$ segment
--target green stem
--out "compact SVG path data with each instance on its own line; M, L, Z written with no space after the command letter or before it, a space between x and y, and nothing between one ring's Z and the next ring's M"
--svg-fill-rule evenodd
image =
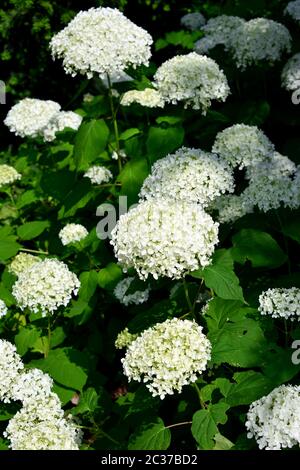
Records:
M166 429L168 429L179 426L187 425L192 424L192 421L187 421L183 422L177 423L167 426L166 425Z
M47 347L44 353L44 357L46 358L48 357L51 346L51 319L49 315L48 317L47 334L48 342Z
M287 321L288 320L284 319L284 324L285 340L285 346L288 346L289 342L288 340L289 336Z
M42 254L49 255L49 252L37 250L24 248L20 248L22 249L19 251L23 252L34 253L38 254Z
M108 88L109 94L109 98L112 116L113 122L114 131L116 143L116 151L118 155L118 163L119 173L122 169L122 163L120 154L120 150L119 133L117 120L116 115L116 111L114 107L112 91L112 86L109 74L107 74Z
M194 381L193 386L195 389L197 393L199 399L200 405L202 409L206 409L206 406L202 399L201 394L201 392L196 382L195 383Z
M190 298L189 293L188 286L186 281L184 277L183 282L183 284L186 300L189 308L192 313L193 310L193 305Z

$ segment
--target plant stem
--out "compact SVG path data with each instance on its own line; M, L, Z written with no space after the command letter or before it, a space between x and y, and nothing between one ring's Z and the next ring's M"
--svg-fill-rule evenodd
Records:
M192 421L186 421L184 422L177 423L167 426L166 425L166 429L169 429L174 427L181 426L185 425L192 424Z
M116 143L116 151L118 155L118 163L119 173L122 169L122 163L120 153L120 147L119 136L118 125L116 115L116 111L114 107L112 91L112 86L109 74L107 74L108 88L109 94L109 98L112 116L113 122L114 131Z
M187 282L186 281L184 277L183 281L183 285L186 299L188 306L191 311L191 314L193 311L193 305L190 298L188 288Z
M23 252L34 253L38 254L42 254L49 255L49 252L37 250L24 248L20 248L22 249L19 251Z
M47 348L44 353L44 357L46 358L48 357L51 346L51 319L49 315L48 317L47 334L48 341Z
M284 317L284 324L285 340L285 346L288 346L288 338L289 334L288 329L287 321Z
M192 384L196 391L199 399L200 405L202 409L206 409L206 406L202 399L201 394L201 392L196 382L195 382Z

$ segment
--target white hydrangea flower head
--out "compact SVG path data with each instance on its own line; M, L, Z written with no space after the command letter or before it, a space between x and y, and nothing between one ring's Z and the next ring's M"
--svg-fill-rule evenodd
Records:
M24 366L19 355L16 351L16 347L8 341L0 339L0 401L3 401L4 403L8 403L13 400L12 393L12 388Z
M113 176L111 172L106 168L102 166L98 166L96 165L91 167L85 172L84 177L88 177L93 184L101 185L101 184L109 182L110 180Z
M5 303L1 298L0 300L0 319L5 316L8 312L8 311L7 307Z
M230 45L231 41L230 41L232 33L238 27L244 24L245 20L241 18L236 16L221 15L216 17L209 19L206 25L201 28L205 33L205 37L201 38L195 43L194 47L196 52L200 54L204 54L208 53L211 49L218 45L224 45L226 51Z
M289 206L292 209L296 209L300 207L300 165L298 165L296 171L292 184L292 197Z
M263 212L273 209L277 209L282 205L285 207L293 207L295 203L293 188L293 177L296 171L296 166L289 158L282 155L277 152L273 152L272 158L261 162L254 166L247 168L246 176L249 180L249 184L243 192L242 197L244 201L248 201L249 206L256 206Z
M155 108L159 107L163 108L165 104L164 100L158 91L151 88L147 88L141 91L137 90L132 90L125 92L121 100L121 105L125 106L129 106L133 103L137 103L144 107Z
M289 2L284 11L284 15L288 15L295 20L295 21L300 22L300 0L297 0Z
M275 318L283 318L293 320L300 320L300 289L295 287L290 288L271 288L263 292L259 297L259 310L262 315L269 315Z
M27 253L20 252L19 254L15 256L10 264L9 263L8 270L11 274L12 273L18 277L23 271L29 268L33 265L41 261L42 260L38 257Z
M155 280L162 276L177 279L183 277L186 273L208 265L211 261L211 257L218 242L218 225L197 203L191 204L184 202L173 202L162 199L141 202L127 213L121 216L116 226L111 233L111 243L114 247L114 252L125 273L130 268L135 268L140 279L146 279L151 274Z
M101 78L106 78L107 74L118 77L130 66L134 68L143 64L148 66L151 55L150 47L153 41L150 35L143 29L137 26L116 9L99 7L79 12L71 22L61 31L53 37L50 43L53 58L62 58L65 71L73 76L80 74L86 75L90 79L95 73Z
M210 208L211 210L215 210L219 213L217 219L220 224L227 223L233 223L240 218L247 214L252 213L254 208L252 204L246 199L241 195L223 195L216 199Z
M226 76L213 59L192 52L188 54L176 56L163 63L158 69L154 77L156 86L159 92L167 103L177 104L179 102L183 101L186 108L189 106L196 110L200 109L204 116L211 105L211 100L225 101L230 92Z
M154 163L151 170L151 174L145 179L139 195L141 199L169 198L174 201L182 201L199 203L202 207L206 207L217 197L225 193L234 191L234 179L232 170L226 162L216 155L197 149L183 147L173 154L170 154Z
M4 124L8 127L10 131L21 137L33 137L43 136L43 132L51 120L60 112L61 106L56 102L49 100L44 100L28 98L25 98L11 108L7 115L6 119L4 120Z
M131 304L141 304L147 302L150 292L150 288L145 286L145 290L138 290L132 293L128 294L126 293L134 280L134 277L127 277L120 281L116 286L114 290L114 295L123 305L127 306Z
M136 334L131 334L128 329L127 327L119 333L115 342L115 345L116 349L121 349L126 348L136 339L138 335Z
M42 400L46 400L51 395L52 391L53 381L51 377L47 374L38 369L30 369L20 373L12 385L11 390L11 396L14 401L21 401L23 405L25 405L33 401Z
M67 128L71 129L76 130L80 127L82 121L82 117L76 113L71 111L60 111L56 116L51 119L46 127L43 131L43 135L44 141L48 142L49 141L53 141L56 137L56 133L62 131Z
M293 176L296 172L297 168L294 162L287 157L276 151L272 153L271 158L269 158L260 162L253 166L249 166L246 170L246 178L250 180L257 178L261 173L267 174L271 178L279 178L283 176Z
M21 410L10 420L5 432L3 434L10 442L10 448L13 450L79 450L82 437L82 433L72 419L64 418L64 414L59 400L56 394L52 393L46 400L40 399L36 400L32 400L25 404Z
M20 174L12 167L8 165L4 164L0 165L0 189L4 186L12 184L16 181L21 179L21 174Z
M273 390L271 393L252 403L247 414L247 420L245 424L248 431L247 438L255 438L260 449L271 450L279 450L292 447L300 444L300 386L282 385Z
M80 224L71 223L62 228L59 233L59 237L61 241L64 246L81 241L82 240L88 235L88 231L87 230L84 226Z
M200 374L205 371L208 362L211 356L211 344L202 331L202 327L193 321L174 318L157 324L141 333L128 347L126 354L122 361L124 373L130 380L143 381L153 396L159 396L162 400L167 395L172 395L175 391L182 392L182 386L195 382Z
M191 31L195 31L201 29L203 25L205 25L206 21L205 17L199 12L195 12L191 13L188 13L183 16L180 21L181 25L190 30Z
M211 151L217 154L234 167L238 167L241 169L245 167L257 165L260 162L272 157L274 153L274 146L272 143L262 131L255 126L251 126L243 124L236 124L218 133Z
M22 309L29 308L32 312L37 313L41 312L43 316L54 313L60 306L67 306L73 295L77 295L80 286L80 282L75 274L70 271L65 263L56 259L45 259L22 272L13 287L12 292L17 302L18 306Z
M284 53L291 51L291 44L292 38L287 28L283 25L270 19L262 18L256 18L242 24L233 31L230 38L230 49L237 66L243 70L249 66L264 62L271 64L281 59Z
M282 85L286 90L291 91L300 90L300 53L297 53L290 58L284 67L281 75Z

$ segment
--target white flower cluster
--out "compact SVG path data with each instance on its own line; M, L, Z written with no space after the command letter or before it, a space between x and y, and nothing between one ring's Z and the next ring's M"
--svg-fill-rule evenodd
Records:
M116 349L121 349L126 348L136 339L138 335L136 334L131 334L128 329L127 327L119 333L115 342L115 345Z
M91 79L94 73L98 74L101 78L105 78L107 74L118 77L128 66L136 67L143 64L148 65L151 54L150 47L153 41L150 35L143 29L137 26L116 9L99 7L79 12L71 22L61 31L53 37L50 43L53 58L57 57L63 59L63 65L66 72L74 76L78 73L85 74Z
M259 310L262 315L269 315L275 318L284 318L292 320L300 319L300 289L295 287L290 288L271 288L264 292L259 296Z
M196 270L209 264L215 247L218 242L218 224L196 204L191 204L184 202L174 202L163 200L151 200L142 202L136 207L131 209L128 213L121 216L116 226L111 233L115 254L124 271L132 267L135 268L140 278L145 280L151 274L156 280L160 275L175 279L181 278L187 272Z
M84 177L88 177L93 184L98 184L98 185L109 182L109 181L113 176L111 172L106 168L102 166L92 166L85 172Z
M0 401L6 403L10 403L13 398L11 395L11 390L18 378L20 373L24 368L24 366L19 355L18 355L16 351L16 347L9 342L5 340L0 340Z
M262 131L255 126L251 126L242 124L236 124L218 133L211 151L216 153L222 157L227 162L234 167L245 168L243 167L253 166L271 156L274 152L274 146L270 140L265 135Z
M284 14L291 16L295 21L300 22L300 0L297 0L289 2L284 11Z
M8 271L12 273L18 277L22 272L38 262L42 261L39 257L31 255L32 254L21 252L13 258L12 262L10 263L8 267Z
M214 203L211 207L212 210L216 210L218 213L217 219L219 223L232 223L247 214L253 212L253 205L251 204L241 196L235 195L223 195L216 199Z
M3 437L10 439L10 446L12 450L79 450L82 434L72 420L65 419L58 396L52 392L53 381L48 375L37 369L25 370L20 357L16 351L16 347L7 341L0 339L0 400L6 403L13 401L19 401L23 404L21 410L10 420Z
M165 104L163 99L161 95L157 90L151 88L147 88L141 91L136 90L132 90L125 92L121 100L121 105L125 106L129 106L133 103L137 103L144 107L154 108L158 107L163 108Z
M78 242L82 240L88 235L88 231L87 230L84 226L80 224L71 223L62 228L59 233L59 237L61 241L64 246L73 243Z
M10 440L10 448L13 450L78 450L81 443L82 433L73 421L69 418L64 418L64 413L62 409L57 395L52 393L46 400L32 401L21 409L10 421L3 435Z
M237 66L243 70L249 66L257 64L265 60L271 64L281 59L284 52L290 52L292 38L287 28L283 25L270 19L262 18L256 18L242 24L232 31L229 47L233 57L236 62Z
M80 283L76 275L69 270L66 264L56 259L46 259L42 261L31 266L31 267L20 273L18 279L13 286L12 293L16 300L18 305L22 310L28 308L35 313L41 312L43 316L54 313L60 306L66 306L71 299L72 295L77 295Z
M174 201L182 201L199 203L202 207L206 207L217 197L225 193L234 191L234 180L232 170L226 162L221 159L216 155L197 149L183 147L174 154L170 154L154 163L151 170L151 174L146 178L141 189L140 194L140 199L170 199Z
M130 380L143 381L153 396L159 396L162 400L167 395L171 395L176 391L181 392L183 386L196 381L197 375L202 373L206 368L211 356L211 345L209 341L202 332L202 327L198 325L193 321L174 318L157 324L141 333L138 338L129 344L125 357L122 361L124 373Z
M260 449L271 450L278 450L292 447L300 444L300 386L282 385L273 390L271 393L252 403L247 414L247 420L245 424L248 431L248 438L254 437Z
M239 17L233 16L221 15L214 18L209 19L206 25L201 28L205 32L205 36L197 41L194 46L196 52L200 54L205 54L209 52L213 48L218 45L224 45L226 51L231 43L231 36L233 31L238 27L244 24L245 20Z
M190 106L194 109L201 109L202 114L206 114L212 100L225 101L230 91L226 77L215 61L205 56L201 56L194 52L192 52L186 55L176 56L163 63L158 69L154 77L156 86L163 99L168 103L176 104L183 100L185 108Z
M290 58L284 67L281 74L282 86L286 89L290 91L300 90L300 53L297 53Z
M6 316L6 315L8 311L7 307L5 303L1 298L0 300L0 318Z
M77 130L81 124L82 118L75 113L61 111L61 106L56 102L49 100L44 100L29 98L25 98L11 108L6 117L4 124L8 126L10 131L21 137L42 137L44 141L51 141L55 139L56 132L61 131L67 127Z
M3 164L1 165L0 166L0 188L7 185L14 183L16 181L21 179L21 175L12 167L8 165L4 164Z
M188 13L183 16L180 21L181 25L188 29L192 31L195 31L201 29L202 27L206 22L206 20L204 16L199 12L195 12L191 13Z
M77 131L80 126L82 121L82 117L76 113L70 111L66 112L64 111L59 112L54 118L50 120L47 126L43 132L43 136L45 141L51 141L55 139L56 133L62 131L67 128L72 129Z
M296 171L296 166L290 159L276 152L274 152L271 158L261 162L254 166L247 168L246 176L249 180L249 184L244 191L241 196L248 207L252 207L257 206L261 211L266 212L272 209L278 209L281 205L292 208L296 208L297 204L294 191L295 185L292 178Z
M127 306L130 304L141 304L148 301L150 290L149 286L144 289L146 290L136 290L135 292L126 294L131 285L134 280L134 277L127 277L119 282L115 288L114 293L115 297L119 300L119 302Z

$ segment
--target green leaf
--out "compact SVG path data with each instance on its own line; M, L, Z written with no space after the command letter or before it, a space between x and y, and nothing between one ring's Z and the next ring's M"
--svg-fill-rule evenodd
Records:
M138 159L129 161L123 168L117 179L118 182L122 184L121 195L126 195L128 199L128 206L138 201L138 195L142 185L149 172L147 163L146 159Z
M23 327L15 337L15 343L17 348L17 352L22 356L25 355L28 350L33 347L35 343L40 336L41 332L37 329L33 327L29 326L30 327Z
M0 261L4 261L10 258L15 256L22 247L21 245L15 242L3 240L0 240Z
M49 221L34 221L32 222L28 222L18 227L17 232L18 236L23 240L29 240L33 239L37 237L42 233L43 233L45 229L49 227L50 225Z
M178 116L161 116L157 118L156 121L159 124L166 123L172 126L173 125L177 125L182 122L182 118Z
M80 274L79 279L81 283L81 286L79 290L78 295L79 299L88 302L95 292L98 284L98 273L95 271L88 271Z
M191 431L193 436L200 447L202 449L208 450L214 448L214 437L219 433L218 428L218 424L225 424L227 420L226 412L230 407L225 403L218 403L210 406L206 409L198 410L193 416Z
M182 145L184 138L184 129L180 126L172 126L165 128L152 126L149 130L148 137L146 142L147 150L151 163L153 163L157 160L163 157L177 149Z
M267 343L258 322L245 316L253 310L246 308L242 308L240 303L233 301L216 298L209 302L208 308L205 314L209 331L208 337L212 344L212 363L215 364L227 363L239 367L252 367L261 365L267 348Z
M103 119L99 120L94 119L90 121L82 123L75 137L74 158L77 170L85 170L105 149L109 135L109 130Z
M37 367L48 373L58 384L68 388L81 391L87 380L87 371L89 368L89 359L85 354L72 348L63 348L61 349L55 349L50 351L47 358L39 360L35 360L30 363L33 367Z
M88 178L84 178L76 184L68 194L64 200L64 203L60 210L59 209L58 218L60 219L73 216L77 211L77 210L82 208L86 206L86 205L90 200L93 196L93 194L90 182Z
M20 209L31 204L32 203L38 200L38 198L34 190L29 190L20 195L17 200L16 205L17 208Z
M197 278L201 277L204 279L206 286L212 289L220 297L224 299L234 299L244 301L243 293L239 284L239 280L234 271L233 260L229 250L221 249L215 252L213 256L212 263L204 269L191 273L192 276Z
M214 437L215 444L213 448L213 450L229 450L235 445L231 441L224 436L219 433L217 433Z
M244 229L232 237L233 245L231 252L234 260L243 265L247 260L251 261L253 267L264 267L275 268L284 264L287 258L285 254L274 239L268 233L253 229Z
M129 440L128 449L131 450L167 450L171 442L171 434L169 429L165 428L163 421L159 418L154 422L145 424L138 428L135 433L130 436Z
M123 141L127 141L128 140L134 136L135 136L141 133L141 131L137 128L130 128L120 134L119 139L119 140Z
M98 396L94 388L88 388L87 390L83 391L81 395L80 396L80 400L78 405L76 406L75 413L71 413L74 414L82 414L88 412L92 412L97 408L98 400Z
M41 181L41 187L46 195L51 196L61 202L65 202L64 201L76 183L76 173L65 169L53 172L52 173L48 171L43 174Z
M226 402L232 407L234 406L247 405L267 394L274 388L274 382L273 382L261 373L253 371L247 371L243 372L238 372L233 375L233 379L234 379L236 383L230 385L227 389L225 394L224 394Z
M295 219L293 219L286 223L285 223L282 231L285 235L298 242L299 244L300 242L300 224L299 220Z
M113 263L109 263L106 267L100 270L98 274L98 283L101 288L109 290L113 290L117 283L121 280L122 276L122 270L117 264Z
M299 374L300 368L300 364L293 364L292 357L294 350L290 348L284 349L277 346L273 345L272 349L265 355L264 360L262 364L263 373L274 383L274 387L282 384L289 381Z
M53 386L52 391L57 394L62 404L62 406L66 405L73 397L76 393L76 390L64 387L54 382Z

